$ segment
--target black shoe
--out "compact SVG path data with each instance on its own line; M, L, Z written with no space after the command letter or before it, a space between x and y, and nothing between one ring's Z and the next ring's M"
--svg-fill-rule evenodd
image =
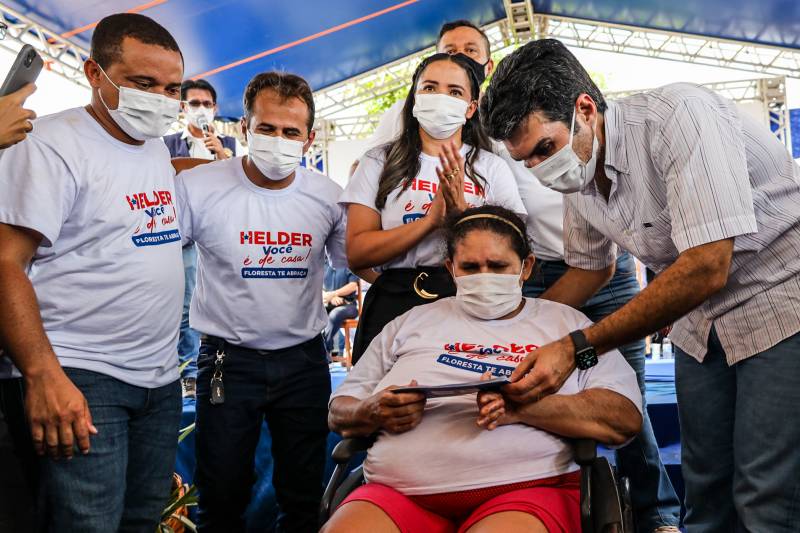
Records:
M182 398L196 398L196 378L181 378Z

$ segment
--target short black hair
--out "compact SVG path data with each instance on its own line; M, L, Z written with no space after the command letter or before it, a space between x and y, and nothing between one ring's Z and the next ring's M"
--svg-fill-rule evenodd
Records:
M442 25L437 41L437 46L445 34L460 27L468 27L474 29L480 34L484 41L487 56L491 57L491 47L490 42L485 32L469 20L461 19L455 21L447 22Z
M115 62L120 61L122 52L122 42L126 37L130 37L145 44L157 45L168 50L178 52L183 62L183 56L177 43L171 34L162 26L152 19L141 14L127 13L121 13L108 16L99 21L92 34L90 56L104 69Z
M248 123L251 117L255 98L261 91L268 90L275 91L282 99L287 100L294 97L301 99L307 105L308 113L307 127L309 134L313 128L315 116L315 108L312 91L306 80L297 75L274 71L259 74L252 78L246 87L243 98L245 117Z
M199 79L197 80L186 80L181 85L181 100L186 100L188 91L192 89L196 89L208 91L212 95L212 100L216 105L217 101L217 94L214 88L210 83L203 79Z
M445 236L447 257L452 260L454 256L456 245L471 232L475 230L489 230L499 236L504 236L509 238L512 247L520 259L524 260L532 253L530 240L526 230L526 224L517 214L502 206L486 204L485 205L466 209L462 212L448 216L445 225ZM472 218L463 222L461 221L475 215L488 215L488 216Z
M490 137L500 140L508 139L530 113L540 111L550 120L562 121L569 126L578 96L584 92L594 100L599 113L604 113L607 107L604 97L590 76L577 59L560 41L553 39L543 39L530 42L503 59L496 70L480 104L482 123Z

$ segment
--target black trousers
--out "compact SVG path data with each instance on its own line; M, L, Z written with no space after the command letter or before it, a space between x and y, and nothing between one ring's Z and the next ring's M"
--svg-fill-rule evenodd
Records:
M34 451L30 428L27 422L24 404L24 391L22 378L11 378L0 380L0 451L0 531L12 531L20 533L34 530L39 479L39 460Z
M198 361L195 482L199 491L198 528L200 532L233 533L245 530L243 515L249 502L255 477L254 458L262 423L266 419L272 440L273 483L279 508L277 531L291 533L317 532L318 528L318 512L322 494L327 434L327 405L331 390L328 364L322 338L318 337L300 345L276 351L261 351L233 346L215 337L205 337L201 344ZM210 384L214 370L217 350L223 351L222 376L224 388L224 404L210 404Z
M353 346L352 363L356 363L372 341L390 321L417 306L455 295L456 287L450 274L444 267L419 267L415 269L390 269L383 272L369 289L365 296ZM422 294L437 295L433 298L426 298Z

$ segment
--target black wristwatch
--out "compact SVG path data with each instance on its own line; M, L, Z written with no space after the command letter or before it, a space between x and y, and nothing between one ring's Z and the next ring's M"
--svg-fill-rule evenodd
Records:
M599 362L595 348L588 342L584 333L580 330L575 330L569 334L573 342L575 349L575 359L576 367L580 370L586 370L594 366Z

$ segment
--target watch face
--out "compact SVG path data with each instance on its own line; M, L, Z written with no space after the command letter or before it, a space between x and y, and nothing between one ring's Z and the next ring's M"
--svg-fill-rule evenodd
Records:
M597 357L596 352L593 348L590 348L579 351L576 355L576 364L577 368L581 370L585 370L592 367L596 365L598 361Z

